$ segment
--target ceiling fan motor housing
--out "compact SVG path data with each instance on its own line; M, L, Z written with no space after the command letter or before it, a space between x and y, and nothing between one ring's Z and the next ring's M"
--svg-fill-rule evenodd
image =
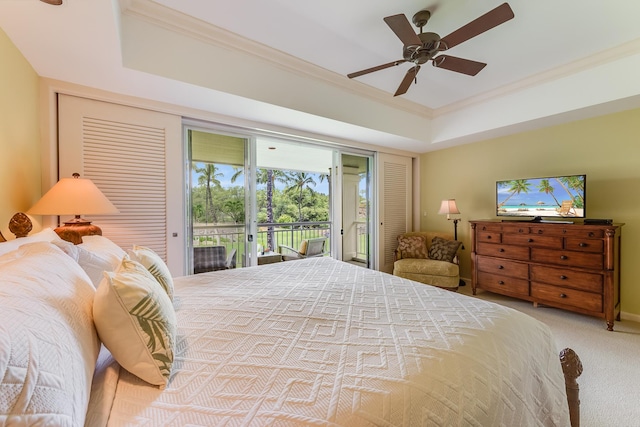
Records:
M441 38L438 34L431 32L417 34L423 44L419 45L406 45L403 49L403 58L407 61L419 64L423 64L433 58L437 53L441 51L440 46L440 42Z

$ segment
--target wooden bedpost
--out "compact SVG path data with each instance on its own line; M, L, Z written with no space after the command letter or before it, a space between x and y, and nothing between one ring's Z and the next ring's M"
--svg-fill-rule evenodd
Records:
M583 368L579 357L571 348L566 348L561 351L559 356L564 376L570 416L571 427L579 427L580 423L580 411L579 386L576 379L582 374Z

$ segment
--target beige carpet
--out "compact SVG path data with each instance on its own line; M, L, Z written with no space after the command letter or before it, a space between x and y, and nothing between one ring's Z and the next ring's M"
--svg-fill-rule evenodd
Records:
M581 427L606 427L611 426L640 427L640 323L628 321L615 322L614 332L607 331L604 320L548 307L534 308L531 303L479 290L476 297L492 301L513 308L529 315L547 324L553 332L559 351L569 346L578 354L585 370L579 379L581 404ZM471 295L471 286L467 285L459 288L459 293Z

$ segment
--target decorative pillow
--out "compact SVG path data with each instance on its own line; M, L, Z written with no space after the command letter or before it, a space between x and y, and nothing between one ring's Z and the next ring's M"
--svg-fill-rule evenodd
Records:
M432 240L431 245L429 249L428 255L430 259L452 262L456 254L461 242L448 240L438 237L434 237Z
M0 255L10 252L17 249L21 246L28 243L39 242L51 242L55 240L61 240L55 231L50 228L45 228L39 232L32 234L29 236L21 238L18 238L4 242L0 245Z
M140 263L151 273L164 289L171 300L173 300L174 287L172 277L168 267L159 255L158 255L151 249L146 247L134 245L132 250L127 251L131 259Z
M428 258L427 246L426 237L418 235L413 236L407 235L399 235L397 241L398 239L398 249L401 255L401 258L424 259Z
M300 244L300 247L298 252L302 255L305 255L307 251L308 245L308 240L302 240Z
M35 242L21 247L14 252L0 256L0 355L0 425L83 426L99 345L92 319L92 303L95 292L86 275L74 261L49 242Z
M172 303L165 291L147 269L139 263L125 258L116 272L105 272L105 277L98 287L93 306L94 321L99 337L118 363L124 368L148 383L164 388L168 382L173 361L176 330L176 318Z

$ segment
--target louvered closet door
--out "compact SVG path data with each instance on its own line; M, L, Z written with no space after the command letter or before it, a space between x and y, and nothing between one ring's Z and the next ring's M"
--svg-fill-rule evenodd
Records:
M59 94L59 177L69 177L76 171L83 177L91 179L120 211L117 215L92 216L87 218L102 228L103 234L125 249L129 249L134 244L150 247L166 261L173 275L185 275L184 207L184 190L181 118L173 115Z
M379 153L377 157L378 181L378 194L379 200L378 209L378 224L379 248L377 255L377 264L379 270L389 273L393 272L394 252L397 246L397 236L412 229L412 158Z

